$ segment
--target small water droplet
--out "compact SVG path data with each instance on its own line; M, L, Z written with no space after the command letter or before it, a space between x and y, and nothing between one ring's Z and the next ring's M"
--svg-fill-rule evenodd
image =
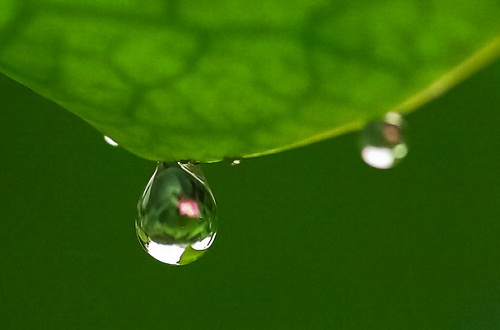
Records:
M206 181L199 164L174 162L173 163L159 162L155 171L148 183L138 204L138 217L136 221L136 232L142 246L152 257L164 263L175 265L185 265L199 258L212 244L216 236L217 224L216 205L214 197Z
M239 158L228 157L224 158L224 161L232 166L237 166L241 164L241 159Z
M373 121L366 125L361 134L361 142L362 148L361 155L364 162L372 167L380 169L389 169L393 167L402 159L407 155L408 150L403 132L404 121L402 116L397 113L391 112L386 114L383 120Z
M118 147L119 145L118 143L108 136L104 136L104 141L110 145L114 147Z

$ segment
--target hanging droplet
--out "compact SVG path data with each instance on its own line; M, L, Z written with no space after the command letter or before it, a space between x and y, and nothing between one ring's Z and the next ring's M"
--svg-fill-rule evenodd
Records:
M389 169L395 166L400 160L406 156L408 151L403 132L404 121L401 115L397 113L391 112L386 114L384 120L374 121L365 126L361 134L361 141L362 149L361 154L363 161L374 168L383 169Z
M138 204L138 217L136 221L136 230L140 243L150 255L161 262L173 265L185 265L199 258L212 244L216 236L217 226L216 203L213 195L204 177L199 164L187 163L175 163L160 162L148 183Z
M240 158L226 157L225 159L224 157L225 162L231 165L232 166L237 166L241 164L241 160Z
M119 145L118 143L108 136L105 135L104 137L104 141L110 145L114 147L118 147Z

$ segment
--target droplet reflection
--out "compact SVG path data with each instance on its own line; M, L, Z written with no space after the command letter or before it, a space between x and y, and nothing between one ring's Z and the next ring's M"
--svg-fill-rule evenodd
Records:
M407 155L408 151L403 132L404 121L401 115L397 113L391 112L385 115L384 120L374 121L365 126L361 134L361 142L362 148L361 155L364 162L372 167L380 169L389 169L393 167L403 158Z
M212 244L216 235L217 225L216 206L214 197L205 180L199 164L185 163L173 163L159 162L156 170L148 183L138 204L138 217L136 221L136 230L139 240L146 251L153 257L162 262L173 265L185 265L199 258Z

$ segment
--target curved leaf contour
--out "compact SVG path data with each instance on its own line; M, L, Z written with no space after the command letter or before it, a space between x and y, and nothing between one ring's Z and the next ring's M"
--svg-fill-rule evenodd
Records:
M500 0L459 1L445 0L416 1L282 0L147 0L0 0L0 70L6 74L79 116L135 154L152 160L179 160L216 161L224 158L257 156L311 143L361 126L368 120L379 117L389 110L408 112L444 91L471 73L498 57L500 52Z

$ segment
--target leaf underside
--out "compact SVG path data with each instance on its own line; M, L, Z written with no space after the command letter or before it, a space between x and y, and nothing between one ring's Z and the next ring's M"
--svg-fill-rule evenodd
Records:
M228 0L215 1L114 0L0 0L0 71L76 114L135 154L151 160L180 160L217 161L222 159L257 156L311 143L362 127L367 121L380 117L388 111L409 112L448 89L475 71L498 58L500 54L500 2L482 0L466 2L438 0L428 1Z

